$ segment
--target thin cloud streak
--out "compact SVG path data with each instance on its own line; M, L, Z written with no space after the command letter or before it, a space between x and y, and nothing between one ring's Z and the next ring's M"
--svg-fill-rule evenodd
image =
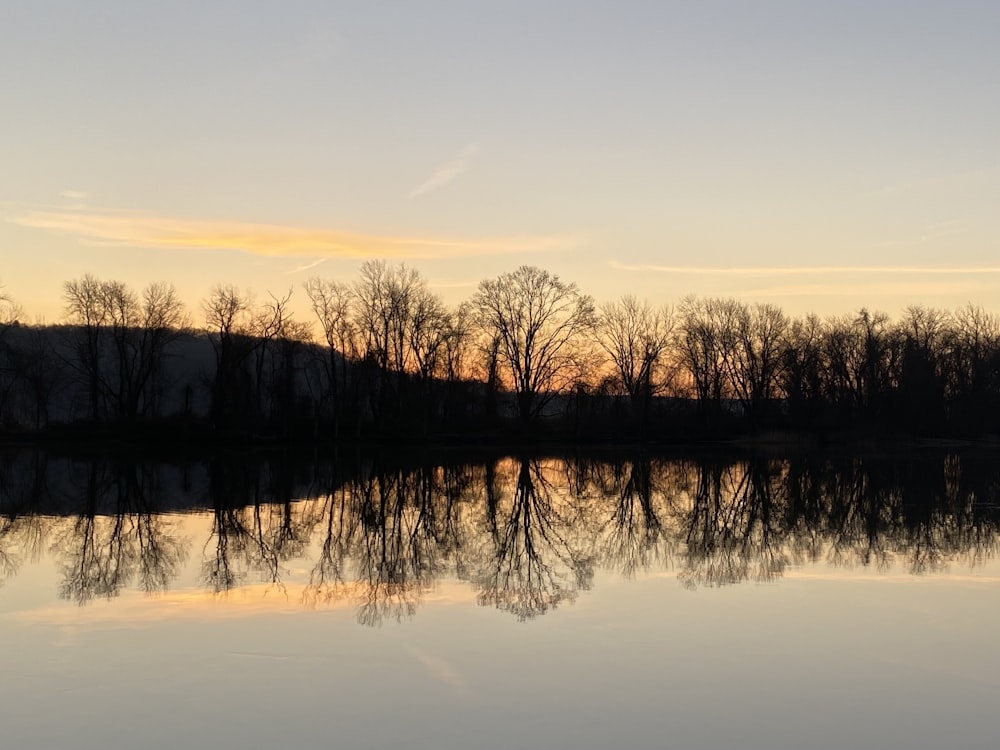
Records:
M908 181L885 185L860 193L859 197L863 199L881 199L896 196L903 193L947 186L958 187L982 178L988 178L999 173L1000 168L992 166L959 172L932 175Z
M474 146L467 146L453 159L435 170L430 177L411 191L408 195L408 199L413 199L450 183L467 170L471 159L478 149Z
M811 284L776 286L730 290L726 293L739 297L765 296L770 297L864 297L869 298L900 297L919 298L937 296L967 296L983 292L990 285L975 281L934 283L929 281L925 283L913 282L875 282L867 283L861 282L837 284Z
M60 196L72 202L70 205L62 205L59 210L70 210L77 211L86 209L86 200L88 196L86 192L75 190L65 190L60 193Z
M316 267L326 262L329 258L323 257L315 261L297 266L285 272L286 275L296 274Z
M909 247L933 242L956 235L968 233L969 229L963 226L960 222L954 220L928 225L920 235L900 240L888 240L874 243L869 246L875 248L898 247Z
M1000 266L950 267L920 266L797 266L751 267L708 267L623 264L612 260L610 264L614 269L632 272L649 272L694 275L749 276L758 277L775 276L843 274L877 274L934 275L942 274L963 275L1000 274Z
M195 250L240 250L254 255L271 257L364 259L374 257L394 259L441 259L521 253L551 252L565 250L578 244L579 237L567 234L525 235L471 238L384 236L327 229L213 220L195 220L132 212L80 212L40 210L7 219L16 225L56 232L75 237L88 244L149 248Z

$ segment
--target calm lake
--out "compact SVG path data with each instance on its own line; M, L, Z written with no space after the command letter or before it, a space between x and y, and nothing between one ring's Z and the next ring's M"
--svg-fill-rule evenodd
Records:
M236 456L162 463L125 458L85 458L29 451L0 453L0 639L4 672L0 701L5 746L38 748L315 747L513 748L995 748L1000 666L1000 456L993 451L913 450L789 457L716 452L682 455L613 453L532 455L447 452L420 455Z

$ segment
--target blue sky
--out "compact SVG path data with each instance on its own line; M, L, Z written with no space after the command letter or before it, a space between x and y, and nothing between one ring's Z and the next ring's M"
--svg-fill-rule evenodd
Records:
M175 282L193 310L216 281L281 293L315 274L350 280L365 257L399 258L416 267L453 303L470 295L476 282L528 262L550 269L603 301L627 292L669 303L689 293L776 301L790 312L846 313L862 305L896 311L908 304L1000 306L1000 98L994 93L1000 66L1000 4L963 2L540 2L20 2L0 1L0 83L5 103L0 128L0 282L33 314L59 319L61 282L88 272L140 286L157 279Z

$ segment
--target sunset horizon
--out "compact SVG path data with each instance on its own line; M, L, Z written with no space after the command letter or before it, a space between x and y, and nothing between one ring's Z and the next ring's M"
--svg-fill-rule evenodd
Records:
M298 288L310 274L348 281L366 259L413 265L452 306L471 296L477 283L528 263L547 269L605 302L629 293L660 305L691 294L779 304L790 314L849 314L864 306L894 315L914 304L953 309L972 303L996 312L1000 303L1000 143L1000 111L989 74L1000 62L991 34L1000 13L991 3L734 4L636 3L622 9L603 4L506 4L472 10L457 2L393 6L393 11L307 2L287 12L226 2L141 9L115 0L93 4L42 2L10 7L0 34L0 81L8 93L0 173L0 283L23 307L28 320L62 321L61 284L88 273L139 288L152 281L172 282L192 311L217 283L231 283L264 296ZM305 317L304 299L297 292L293 304Z
M10 747L153 750L255 747L450 750L685 748L691 750L996 749L1000 560L1000 0L360 0L0 0L0 627L10 679L0 684Z

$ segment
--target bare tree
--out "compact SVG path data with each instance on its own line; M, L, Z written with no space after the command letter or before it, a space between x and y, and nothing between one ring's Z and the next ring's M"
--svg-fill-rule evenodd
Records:
M8 396L13 389L17 379L15 363L16 353L8 340L11 329L19 324L18 319L22 313L20 307L5 293L3 284L0 282L0 423L4 418L5 406Z
M474 314L470 304L464 303L448 316L447 331L440 354L442 375L446 384L446 389L443 407L443 418L446 423L464 414L471 396L466 387L466 382L470 379L473 356L473 342Z
M79 327L75 367L85 383L89 396L91 418L99 419L110 411L111 416L130 421L151 415L155 412L167 349L188 323L183 306L173 286L165 283L150 283L139 296L123 282L112 280L103 281L89 274L63 284L67 318Z
M835 318L828 321L826 337L826 357L830 375L830 399L847 413L875 416L881 413L889 390L894 383L899 347L888 316L880 312L871 313L863 307L854 318Z
M353 313L359 346L360 361L367 374L369 406L380 428L387 427L390 419L405 416L417 419L425 427L430 414L438 407L430 400L434 378L443 372L447 341L454 333L454 319L439 296L431 292L426 281L414 270L403 265L389 266L383 261L369 261L362 265L360 278L353 288ZM416 403L417 409L406 409L409 403ZM415 381L416 394L408 393Z
M28 332L24 346L17 351L17 372L24 385L25 401L30 405L29 409L34 429L38 430L48 425L53 397L56 391L64 381L65 375L58 357L53 348L51 338L44 329L34 326Z
M677 332L676 345L682 364L690 376L702 416L706 418L720 410L726 383L725 354L725 336L728 325L726 304L722 300L687 297L680 304L680 325Z
M356 316L363 344L363 356L371 359L384 371L405 372L412 361L412 352L408 346L408 332L413 307L417 293L426 287L426 283L419 275L417 271L402 264L392 267L382 260L364 262L361 268L361 278L355 285Z
M1000 334L1000 317L981 308L970 304L955 313L950 342L951 353L947 377L947 386L950 398L956 408L956 415L963 423L962 427L977 430L995 430L996 417L1000 412Z
M293 291L290 289L282 298L268 292L270 300L252 311L250 329L251 344L254 364L254 404L256 415L259 418L270 412L273 417L273 389L267 386L274 385L276 348L288 352L288 347L281 347L280 342L287 337L292 320L289 304ZM271 403L265 404L265 394L272 396ZM272 365L271 371L264 371L269 361ZM269 376L272 382L266 382ZM284 364L277 369L284 369Z
M723 329L723 358L731 387L753 425L761 419L763 409L776 397L783 361L782 354L788 328L788 320L780 309L773 305L760 303L749 305L726 299L725 304L725 321L728 325Z
M153 414L159 394L164 362L168 346L177 339L187 322L182 304L173 286L165 283L154 283L147 286L139 297L121 282L109 281L103 283L104 300L109 312L113 344L116 356L114 397L117 402L117 415L129 420Z
M645 430L650 402L653 396L666 382L664 356L667 352L674 323L672 311L669 307L653 308L646 302L639 302L629 294L616 301L601 306L597 341L610 358L620 385L630 397L635 414L641 418Z
M409 320L406 329L407 345L411 354L413 371L422 379L427 380L442 373L446 343L453 333L453 321L452 316L438 295L433 294L425 285L414 290L410 303Z
M454 382L470 377L470 364L474 312L470 304L464 302L450 317L448 327L448 334L444 341L444 366L445 378L450 382Z
M582 335L593 330L596 324L594 304L591 297L581 294L575 284L568 284L548 272L533 266L522 266L514 271L480 283L472 301L486 338L496 343L499 368L504 371L515 394L518 414L523 425L536 418L559 389L572 379L577 367L574 348Z
M216 285L201 304L215 354L215 372L212 379L212 416L216 429L229 429L246 406L249 399L249 378L245 370L248 361L253 352L253 343L250 337L251 326L250 313L252 300L233 285Z
M783 354L783 366L781 372L781 388L788 402L790 412L795 420L807 424L814 423L819 414L826 388L827 370L823 353L825 332L823 323L814 313L795 320L790 323Z
M339 434L340 415L343 410L339 400L346 397L348 360L357 357L356 331L352 315L354 294L349 285L338 281L326 280L315 277L306 281L305 288L312 310L319 324L327 349L324 367L327 386L321 400L327 407L333 420L334 438Z
M0 341L4 333L10 326L15 325L23 314L23 310L5 290L4 284L0 281Z
M88 273L79 279L69 281L64 284L64 299L67 319L80 327L80 335L75 345L76 353L75 368L83 381L88 395L89 415L91 419L99 420L104 416L103 397L106 387L103 375L104 336L101 329L108 323L108 311L105 304L101 281Z
M292 290L280 297L269 293L269 301L256 306L250 295L242 293L234 286L218 285L202 304L216 356L216 370L213 385L213 418L217 428L231 429L240 425L260 428L269 419L273 428L279 420L287 430L296 407L298 377L304 345L310 338L308 327L293 320L289 307Z
M910 306L904 312L898 325L902 342L901 360L899 364L897 405L898 411L894 418L916 432L939 431L945 420L946 366L946 344L950 340L951 317L946 311L922 306Z

